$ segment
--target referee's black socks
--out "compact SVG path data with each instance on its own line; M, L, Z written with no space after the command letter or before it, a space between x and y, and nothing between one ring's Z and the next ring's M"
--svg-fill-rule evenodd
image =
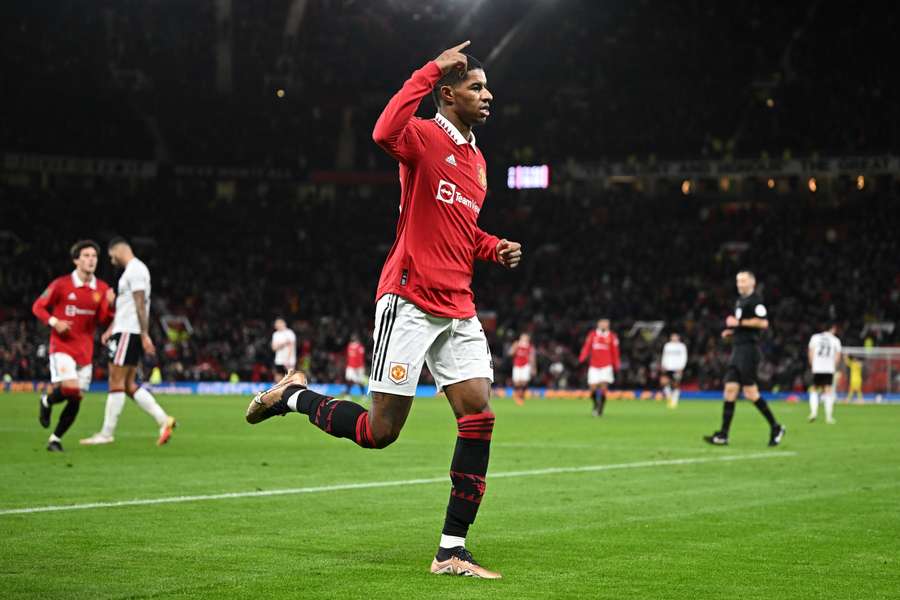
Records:
M761 396L753 403L759 411L764 417L772 428L777 427L777 422L774 416L765 400Z
M724 436L728 436L730 428L734 416L736 401L725 401L723 408L722 425L720 431Z

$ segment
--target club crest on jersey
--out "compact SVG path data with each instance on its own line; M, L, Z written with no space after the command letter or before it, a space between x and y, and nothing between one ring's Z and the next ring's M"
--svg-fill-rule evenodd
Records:
M457 166L457 162L454 155L452 153L445 158L445 162L453 166Z
M408 379L408 363L403 363L391 362L389 366L389 377L392 382L396 384L404 384Z
M485 170L483 165L479 164L477 169L478 171L478 178L479 182L483 189L487 189L487 179Z

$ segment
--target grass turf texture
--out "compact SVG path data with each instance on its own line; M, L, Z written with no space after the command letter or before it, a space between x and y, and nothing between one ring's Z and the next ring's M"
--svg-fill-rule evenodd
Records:
M492 403L497 416L487 494L468 544L483 565L503 572L504 580L490 581L431 576L427 571L442 525L450 481L405 486L58 512L0 515L0 597L5 598L491 598L896 598L900 587L898 540L900 533L900 406L837 406L838 425L806 424L806 406L774 403L773 410L789 429L784 445L776 450L797 453L773 458L490 479L490 473L769 452L765 422L748 403L739 403L729 448L706 447L699 436L717 429L720 403L685 402L674 412L655 402L610 402L603 419L590 418L588 400L532 400L519 408L508 398ZM455 437L455 422L443 399L417 399L400 440L384 451L361 450L348 441L328 437L296 414L251 427L243 422L246 397L160 397L180 424L169 447L155 448L156 424L130 402L125 408L115 445L81 448L76 440L96 431L102 420L103 396L88 394L78 421L65 439L66 454L49 454L44 448L47 432L38 427L35 395L0 394L0 509L440 477L446 477Z

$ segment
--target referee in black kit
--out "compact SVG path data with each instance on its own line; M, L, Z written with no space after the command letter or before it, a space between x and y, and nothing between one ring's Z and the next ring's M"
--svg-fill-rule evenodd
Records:
M777 422L766 402L760 395L757 383L757 372L760 356L758 345L761 332L769 327L768 314L760 296L755 293L756 279L753 273L745 270L738 273L736 277L737 290L739 294L734 315L727 316L726 327L721 334L723 338L731 337L733 341L733 351L725 375L723 416L720 430L703 438L708 444L724 446L728 444L730 427L734 414L736 401L739 391L743 391L744 397L752 402L767 421L770 427L769 446L778 446L785 434L785 428Z

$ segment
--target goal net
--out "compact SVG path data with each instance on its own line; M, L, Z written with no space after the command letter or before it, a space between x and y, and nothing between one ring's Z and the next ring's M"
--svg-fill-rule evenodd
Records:
M839 399L858 403L869 402L875 403L890 402L900 402L900 347L843 347L842 352L842 363L837 387Z

